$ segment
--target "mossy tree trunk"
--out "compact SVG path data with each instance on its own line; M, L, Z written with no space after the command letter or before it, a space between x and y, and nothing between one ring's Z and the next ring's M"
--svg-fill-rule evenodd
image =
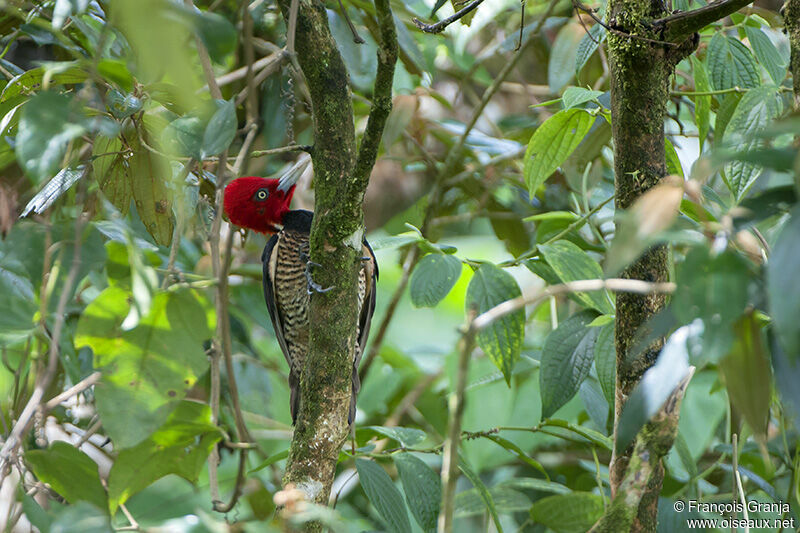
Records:
M363 200L370 173L374 164L385 121L391 109L392 80L397 54L396 34L388 0L375 0L379 31L378 68L368 125L359 150L356 150L354 120L348 73L330 30L325 6L318 0L299 0L295 33L297 60L305 77L311 97L314 128L314 144L312 152L315 186L315 212L310 242L310 259L321 266L314 269L315 281L325 287L333 287L329 292L312 294L310 309L310 346L306 367L301 378L301 402L283 483L291 484L303 491L306 500L324 505L328 502L339 453L348 433L347 419L351 394L352 361L356 343L358 273L361 265L363 228ZM280 0L279 4L290 31L291 0Z
M694 11L670 14L670 8L659 0L609 0L608 8L610 31L608 42L611 76L611 108L617 209L627 209L646 191L656 185L666 172L664 120L669 97L669 83L676 64L695 50L697 43L697 31L748 4L747 0L719 0ZM610 467L610 482L614 503L596 529L600 531L656 531L657 505L664 474L661 458L667 453L674 439L679 411L674 409L663 413L644 428L635 442L622 453L613 455ZM645 371L654 363L664 341L657 341L632 360L630 353L637 331L666 304L666 296L658 294L647 295L619 294L617 298L616 333L617 377L615 406L615 428L625 402ZM623 272L622 277L653 282L668 281L669 251L665 245L650 250ZM679 406L686 383L667 404ZM637 454L631 463L634 448Z

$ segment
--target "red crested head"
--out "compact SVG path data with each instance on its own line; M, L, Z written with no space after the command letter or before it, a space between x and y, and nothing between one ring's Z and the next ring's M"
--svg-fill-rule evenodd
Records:
M286 190L279 189L279 180L251 176L235 179L225 187L224 210L232 224L263 233L273 233L277 231L275 224L282 224L283 217L289 211L289 207L294 191L294 184Z

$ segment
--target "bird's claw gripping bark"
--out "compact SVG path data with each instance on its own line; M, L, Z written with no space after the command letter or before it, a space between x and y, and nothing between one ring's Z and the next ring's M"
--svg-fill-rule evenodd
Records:
M320 267L320 264L310 261L305 254L301 254L301 259L305 261L306 265L305 270L305 276L307 280L307 293L310 295L314 293L324 293L332 290L335 286L324 288L313 280L311 269L313 267Z

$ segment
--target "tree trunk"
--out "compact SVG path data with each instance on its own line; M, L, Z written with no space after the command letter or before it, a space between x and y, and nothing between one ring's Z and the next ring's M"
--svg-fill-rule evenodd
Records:
M297 61L302 69L311 96L315 143L312 152L315 186L315 213L310 239L310 259L321 266L314 269L315 281L325 287L333 287L329 292L312 294L310 309L310 346L306 365L301 378L301 402L284 478L284 485L292 484L303 492L307 501L327 506L340 450L348 434L347 420L351 394L352 361L356 343L358 273L361 265L363 229L363 200L370 172L374 164L385 121L391 109L391 92L397 45L393 19L387 0L375 0L380 37L376 81L368 123L358 155L356 149L353 110L347 70L329 28L326 9L320 0L299 0L295 33ZM291 0L280 0L280 6L290 32L294 29L290 21ZM311 524L309 529L319 529L319 524Z

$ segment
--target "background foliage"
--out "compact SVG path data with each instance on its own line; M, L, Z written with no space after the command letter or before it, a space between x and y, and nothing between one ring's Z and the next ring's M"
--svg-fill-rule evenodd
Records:
M798 517L800 383L800 286L794 277L800 258L796 137L800 124L792 109L787 43L776 5L759 3L703 30L698 51L678 65L670 94L667 149L669 173L678 177L654 188L626 213L614 212L606 30L565 2L488 1L440 36L419 32L411 19L431 20L452 13L450 2L393 2L401 49L393 107L367 197L366 225L381 266L378 302L359 400L355 449L341 452L334 510L304 508L291 520L321 519L335 530L434 531L441 495L439 468L464 316L549 285L614 276L654 243L670 243L675 290L668 308L654 319L640 339L668 336L666 348L623 412L619 431L631 438L692 364L697 369L684 401L678 439L667 460L659 529L678 532L688 515L673 512L672 499L733 500L732 463L737 461L748 498L791 503L787 517ZM100 531L132 525L173 531L280 530L274 502L291 433L285 365L263 306L260 284L261 235L234 240L229 293L234 374L244 417L255 447L248 455L242 498L226 516L212 512L207 457L220 446L219 491L231 493L236 475L235 422L228 379L222 378L220 424L213 424L208 355L216 325L211 253L217 160L248 152L237 170L272 177L296 159L295 146L312 144L308 88L284 51L286 27L272 2L202 1L195 6L160 0L3 2L0 80L0 337L4 479L0 523L49 531ZM480 333L469 371L456 511L460 530L585 531L607 505L614 379L614 294L594 291L553 298L507 315ZM368 1L354 0L345 6L365 44L355 44L337 3L329 2L329 21L350 73L358 131L363 131L376 62L374 9ZM39 382L45 402L79 383L82 389L38 410L17 445L10 434ZM206 49L223 99L211 99L201 60ZM252 18L254 59L248 62L247 19ZM310 192L297 193L296 205L311 206ZM253 123L258 130L252 148L243 142ZM679 0L675 9L698 8L698 1ZM516 52L520 25L525 44ZM512 60L507 79L497 77Z

